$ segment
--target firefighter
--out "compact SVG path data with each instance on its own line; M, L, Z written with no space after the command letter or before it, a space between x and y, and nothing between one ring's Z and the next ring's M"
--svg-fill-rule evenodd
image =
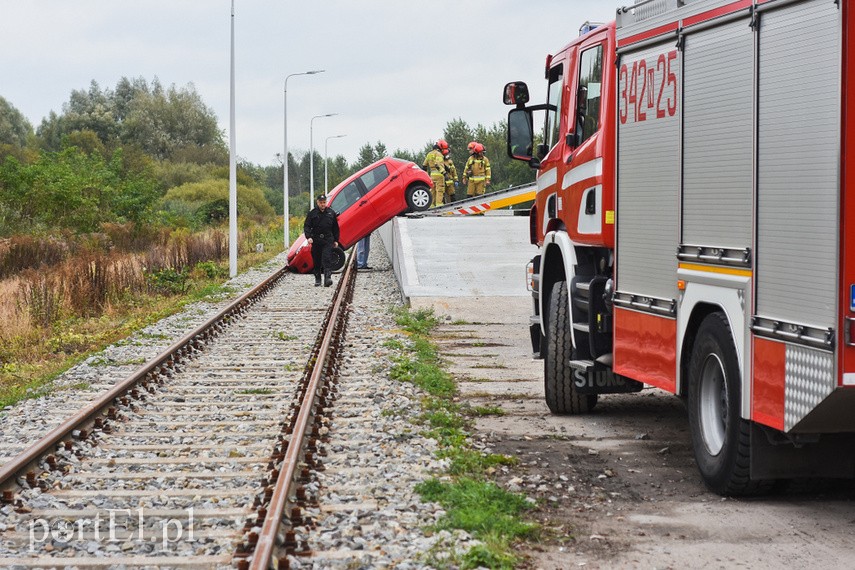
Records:
M442 205L445 192L445 168L443 150L448 151L448 143L444 140L440 138L433 146L433 148L426 156L423 163L423 167L430 176L433 184L433 188L434 206Z
M489 160L484 155L485 148L483 144L476 142L472 149L472 153L465 166L463 172L463 183L467 185L467 196L480 195L484 194L486 190L486 186L491 183L491 169Z
M339 227L336 212L327 206L327 196L322 194L316 199L317 207L311 210L306 217L304 225L304 233L311 247L316 288L321 285L321 272L325 276L324 286L328 287L332 285L331 268L333 263L332 250L339 245Z
M448 149L444 150L444 163L446 171L445 176L445 194L444 199L445 203L453 202L455 198L455 190L459 184L457 171Z

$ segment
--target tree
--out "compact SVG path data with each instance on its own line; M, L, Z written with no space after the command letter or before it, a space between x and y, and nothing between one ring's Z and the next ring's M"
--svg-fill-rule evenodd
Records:
M123 124L121 142L136 144L155 158L162 159L170 158L177 153L190 149L205 149L216 150L225 148L223 134L218 128L216 115L202 101L192 84L182 89L177 89L174 85L165 91L156 83L155 88L147 92L138 92L128 105L128 112Z
M173 85L165 90L156 77L150 85L142 78L127 79L123 77L118 83L115 90L103 89L93 80L88 90L74 90L59 115L53 112L42 122L37 132L41 147L53 151L61 151L68 135L80 131L90 131L95 133L109 153L122 145L133 145L156 159L172 159L184 162L226 164L228 155L223 134L218 128L216 115L204 103L192 84L179 89Z
M380 140L372 147L370 143L368 143L359 148L357 159L353 166L353 172L355 172L385 157L389 154L386 146Z
M89 130L95 132L103 144L114 146L119 136L120 126L114 111L113 94L108 90L103 92L97 82L92 80L88 91L78 90L72 91L69 102L63 106L65 135L75 131Z
M332 189L349 176L356 171L350 167L345 157L341 155L338 155L329 159L328 167L329 189Z
M458 172L462 174L462 170L469 157L467 144L475 138L472 130L466 122L459 118L448 122L442 136L449 143L450 155L455 165L458 169Z
M510 159L505 151L507 136L507 122L503 121L494 124L489 128L479 124L472 128L462 119L454 119L447 124L443 136L450 146L452 157L461 175L469 156L467 146L470 141L477 141L483 144L486 149L485 153L491 164L491 185L495 190L533 182L535 178L535 172L524 163Z
M33 133L33 127L20 111L13 106L4 98L0 95L0 145L10 145L18 148L22 148L28 144L30 138Z
M9 156L0 167L0 208L8 225L3 232L16 230L31 231L41 228L64 228L84 232L96 231L100 223L114 221L146 222L151 217L157 194L156 183L144 173L131 172L125 167L122 151L115 151L108 163L98 151L89 154L76 147L69 147L58 153L43 152L33 163L25 164Z
M376 161L374 148L368 143L367 143L358 150L357 160L354 164L354 169L358 170Z

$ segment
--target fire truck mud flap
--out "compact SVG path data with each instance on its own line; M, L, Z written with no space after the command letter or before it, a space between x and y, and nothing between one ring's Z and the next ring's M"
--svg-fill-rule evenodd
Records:
M611 368L599 362L587 360L571 360L569 364L573 370L573 382L575 391L582 394L632 393L642 391L643 383L625 377L614 373Z

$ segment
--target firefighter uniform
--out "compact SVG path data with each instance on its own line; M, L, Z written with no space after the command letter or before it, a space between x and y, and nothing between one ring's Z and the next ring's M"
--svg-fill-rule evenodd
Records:
M467 196L480 195L485 193L486 187L490 182L491 178L491 169L489 160L483 155L483 151L473 153L468 159L463 172L463 183L467 185Z
M445 169L444 158L441 151L437 148L433 148L426 156L423 163L424 168L430 176L433 183L433 187L432 191L434 199L434 206L442 205L445 192Z
M320 286L322 272L325 279L324 286L332 286L331 271L333 262L332 257L333 247L337 246L339 241L339 226L336 212L326 205L326 196L322 195L317 198L318 206L310 211L306 217L304 225L304 234L306 238L312 240L311 247L315 279L315 286Z
M446 170L444 182L445 182L445 195L444 197L445 203L453 202L455 198L455 191L458 181L458 176L456 168L450 155L446 154L444 158L444 163Z

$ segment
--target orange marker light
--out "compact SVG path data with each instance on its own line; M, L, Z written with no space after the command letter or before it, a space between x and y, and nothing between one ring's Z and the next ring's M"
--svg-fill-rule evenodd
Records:
M678 280L677 282L677 286L678 290L683 291L685 290L686 286L686 282L683 280Z

